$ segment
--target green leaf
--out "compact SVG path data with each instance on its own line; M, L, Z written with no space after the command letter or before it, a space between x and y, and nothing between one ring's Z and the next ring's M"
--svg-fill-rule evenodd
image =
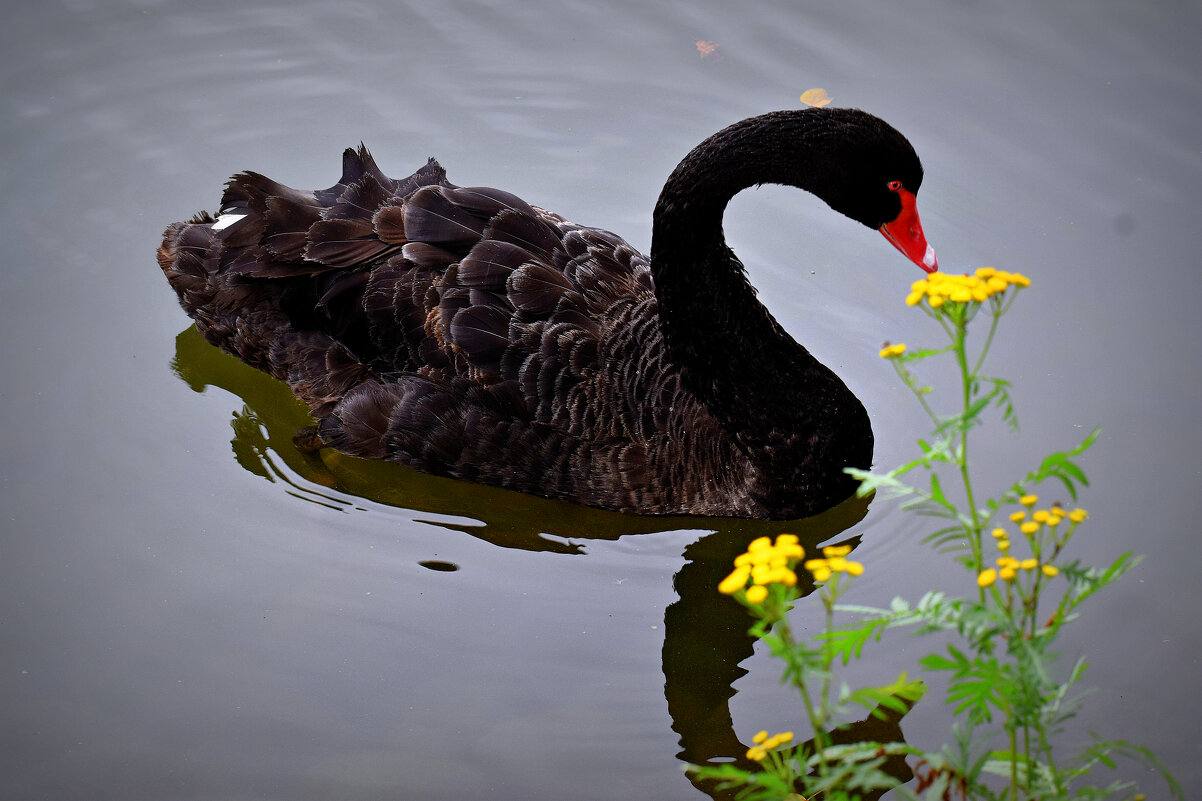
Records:
M937 474L933 472L930 475L930 499L936 503L954 512L955 508L953 504L949 502L944 494Z
M889 623L889 617L864 620L858 625L848 626L816 634L814 639L827 645L833 654L839 657L845 665L849 663L851 658L859 658L865 644L870 640L879 640Z
M916 350L912 351L908 350L897 358L900 362L918 361L952 351L954 346L949 346L937 349Z
M937 654L928 654L920 659L920 665L929 670L936 671L943 670L954 671L958 669L959 665L956 661L950 660Z
M903 671L894 682L884 686L863 688L842 694L841 701L857 704L869 710L873 716L883 720L888 718L887 710L905 714L925 693L925 684L921 681L911 681Z
M905 472L900 468L887 474L879 474L856 468L845 468L844 472L861 482L856 492L858 497L865 497L879 492L882 498L896 498L921 493L917 489L897 480L895 476Z
M1100 428L1094 428L1079 445L1066 451L1052 453L1043 460L1038 468L1030 472L1020 481L1014 485L1003 500L1013 502L1026 493L1026 488L1053 478L1061 482L1075 503L1077 499L1077 486L1088 486L1089 482L1085 474L1071 458L1083 452L1092 446L1100 434Z

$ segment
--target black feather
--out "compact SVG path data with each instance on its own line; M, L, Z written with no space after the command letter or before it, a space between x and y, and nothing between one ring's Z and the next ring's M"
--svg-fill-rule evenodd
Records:
M447 196L448 190L442 187L426 187L415 192L406 202L404 208L404 229L410 241L420 241L438 245L444 248L453 250L466 249L479 240L486 226L486 220L474 215L466 208L452 202Z

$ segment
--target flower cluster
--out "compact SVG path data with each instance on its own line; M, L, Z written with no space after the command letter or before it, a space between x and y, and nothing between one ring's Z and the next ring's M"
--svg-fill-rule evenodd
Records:
M769 751L793 741L794 733L790 731L783 732L770 736L766 730L762 730L753 737L753 746L745 753L748 759L758 762L764 760Z
M864 567L861 563L845 559L851 550L850 546L844 545L842 546L827 546L822 549L824 558L807 560L804 564L805 569L812 573L816 581L822 582L828 580L833 573L847 573L853 576L858 576L863 573Z
M1025 495L1018 500L1027 510L1017 511L1010 515L1010 520L1017 525L1038 556L1045 544L1036 537L1040 531L1057 533L1057 527L1067 518L1072 524L1062 537L1056 537L1052 543L1054 557L1078 523L1085 520L1088 515L1086 509L1078 508L1068 511L1054 503L1050 508L1030 511L1038 501L1038 495ZM1052 564L1042 563L1039 558L1017 559L1008 555L1010 547L1010 536L1004 528L999 527L992 530L991 534L1003 555L997 559L997 568L982 569L977 578L978 586L989 587L999 579L1012 582L1020 571L1033 571L1037 566L1046 577L1053 577L1059 574L1059 569Z
M1036 567L1040 567L1038 559L1030 558L1021 561L1011 557L1006 556L997 558L998 569L990 568L983 571L978 575L978 585L982 587L989 587L999 578L1009 582L1014 580L1019 570L1033 571ZM1059 571L1055 566L1046 564L1041 567L1042 572L1049 577L1057 575Z
M1049 529L1054 529L1066 518L1070 520L1074 527L1085 520L1089 514L1083 507L1067 511L1056 502L1050 508L1031 511L1029 521L1027 517L1028 511L1018 511L1010 515L1011 522L1018 523L1023 534L1030 536L1039 531L1041 527L1045 526ZM1039 500L1037 495L1025 495L1018 501L1030 511Z
M944 273L932 273L927 278L914 282L905 303L910 306L917 305L925 298L930 308L938 308L947 302L968 303L980 303L996 295L1003 293L1011 286L1022 288L1030 285L1030 280L1022 274L1003 271L990 267L981 267L972 275L960 275Z
M718 585L719 593L732 595L746 588L745 599L751 603L760 603L768 597L767 585L780 584L790 587L796 585L797 577L793 567L804 555L804 550L794 534L782 534L777 536L775 543L767 537L760 537L750 543L746 552L738 556L734 561L735 569ZM752 586L747 587L749 579Z

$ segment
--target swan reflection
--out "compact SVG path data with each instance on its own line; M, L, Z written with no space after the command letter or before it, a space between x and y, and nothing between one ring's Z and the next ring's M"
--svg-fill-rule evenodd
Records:
M361 509L363 500L412 511L412 520L465 533L498 547L584 556L587 542L686 529L708 531L683 549L684 563L672 580L678 598L665 609L662 660L665 697L673 729L679 736L679 759L696 764L730 762L753 769L745 755L748 745L737 737L729 706L737 681L748 672L739 665L753 654L754 640L747 633L751 620L743 606L715 590L734 560L754 538L790 531L809 552L825 541L859 546L859 536L845 533L865 517L869 500L853 498L815 517L788 523L716 518L631 516L425 474L385 462L350 457L327 448L312 453L295 445L294 437L312 423L306 410L283 384L207 344L192 326L177 335L173 370L197 393L216 386L240 398L244 406L232 415L234 459L248 472L284 486L291 497L343 512ZM870 717L833 733L833 741L901 741L898 715L891 713L884 721ZM893 774L908 780L909 770L900 759L891 766ZM454 570L457 565L443 561L423 565L433 570ZM716 799L728 797L714 788L700 787Z

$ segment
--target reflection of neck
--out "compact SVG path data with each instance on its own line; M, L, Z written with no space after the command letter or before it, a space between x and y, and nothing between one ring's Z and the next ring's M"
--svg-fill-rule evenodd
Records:
M748 745L738 741L728 702L735 693L733 684L748 672L738 664L752 655L755 640L747 632L751 624L746 609L729 597L719 594L715 588L731 569L734 558L745 550L748 542L760 536L773 536L779 532L779 525L760 521L739 521L691 544L683 554L687 560L672 582L680 598L665 610L663 661L665 695L673 730L680 734L680 759L695 764L729 762L748 770L758 769L745 755ZM860 522L867 512L868 500L852 498L822 514L790 525L790 530L798 534L807 553L815 552L819 542L837 541L838 535ZM831 734L835 742L904 742L899 726L900 715L889 711L887 720L879 720L872 716ZM913 778L904 759L894 759L882 768L903 783ZM728 798L691 776L698 788L715 798ZM857 548L859 537L842 541ZM865 795L865 799L878 799L882 791ZM798 603L809 603L804 597Z
M684 555L687 560L672 581L679 598L665 610L665 638L663 648L665 693L674 730L680 735L682 759L699 764L718 758L744 759L745 746L735 736L728 704L735 691L732 685L747 672L738 664L753 653L754 639L747 634L751 622L746 609L729 597L718 593L716 587L730 571L735 557L745 550L748 542L761 536L774 536L780 532L779 524L765 521L725 521L719 530L687 546ZM854 497L817 516L790 524L790 531L798 535L807 553L817 550L817 543L834 540L866 516L869 500Z

